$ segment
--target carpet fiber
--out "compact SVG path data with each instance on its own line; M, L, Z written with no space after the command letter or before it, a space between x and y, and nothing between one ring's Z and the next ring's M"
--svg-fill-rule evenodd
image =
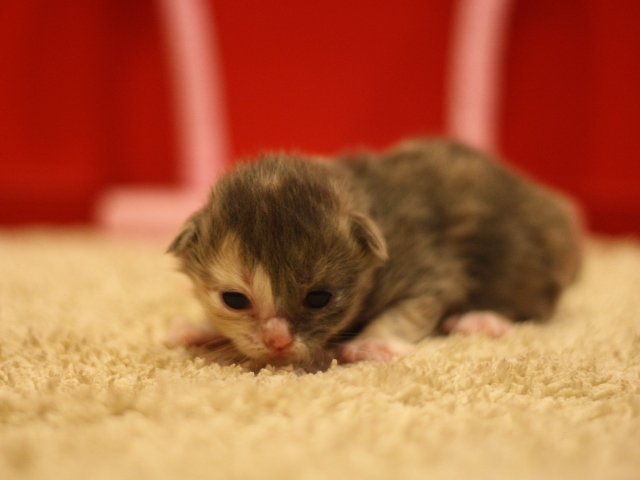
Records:
M324 373L300 375L293 371L266 369L256 374L234 367L224 367L162 344L168 326L178 317L199 318L200 310L172 259L162 255L161 243L109 239L83 232L0 232L0 479L110 478L331 479L474 478L510 479L549 478L611 479L640 478L640 246L631 242L590 241L581 281L566 293L555 318L548 324L523 324L501 339L456 336L426 339L414 355L391 362L334 366Z

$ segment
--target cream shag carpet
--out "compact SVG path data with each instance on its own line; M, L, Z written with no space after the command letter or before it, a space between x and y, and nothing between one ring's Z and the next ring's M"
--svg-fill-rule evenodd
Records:
M581 281L565 295L555 319L546 325L522 324L504 338L442 337L425 340L416 354L393 362L334 366L325 373L299 375L292 371L263 370L256 375L234 367L221 367L162 344L168 325L179 316L197 317L201 314L185 279L174 271L174 261L162 254L164 245L109 239L82 232L31 232L0 234L0 478L5 479L180 479L419 479L640 478L640 246L631 242L590 242Z

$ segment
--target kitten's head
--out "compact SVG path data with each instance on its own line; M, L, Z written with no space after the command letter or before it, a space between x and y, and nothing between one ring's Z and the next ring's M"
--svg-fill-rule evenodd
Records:
M351 197L340 184L342 180L332 172L332 168L319 162L282 156L266 156L256 162L243 165L220 180L212 192L209 202L189 219L169 248L181 261L183 271L191 277L211 322L247 357L258 362L306 364L321 354L328 340L352 321L368 292L373 272L387 257L385 243L377 227L368 217L353 210Z

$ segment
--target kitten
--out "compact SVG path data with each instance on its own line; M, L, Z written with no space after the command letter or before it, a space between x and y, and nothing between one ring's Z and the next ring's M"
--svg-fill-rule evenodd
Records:
M363 152L326 160L299 155L266 154L219 179L207 203L188 220L169 248L179 259L207 313L210 328L180 325L173 332L173 344L216 344L223 362L249 361L253 366L292 364L306 368L337 356L341 361L386 360L412 351L416 342L437 331L469 333L480 331L497 337L509 330L512 321L550 317L561 290L574 280L580 265L580 230L576 213L566 200L512 172L493 159L459 144L442 140L419 140L404 143L378 156Z

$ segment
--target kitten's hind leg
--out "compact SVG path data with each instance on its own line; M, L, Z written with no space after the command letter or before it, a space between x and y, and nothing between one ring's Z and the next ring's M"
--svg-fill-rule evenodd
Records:
M442 332L446 334L455 333L460 333L464 335L469 335L479 333L483 333L492 337L499 337L510 331L513 327L513 323L507 318L493 311L471 311L461 315L453 315L445 319L440 328Z
M440 309L436 307L432 301L427 299L418 298L407 300L385 311L369 323L355 339L348 342L343 345L340 357L340 362L347 363L366 360L381 361L387 361L399 356L415 352L415 343L433 332L441 315Z

